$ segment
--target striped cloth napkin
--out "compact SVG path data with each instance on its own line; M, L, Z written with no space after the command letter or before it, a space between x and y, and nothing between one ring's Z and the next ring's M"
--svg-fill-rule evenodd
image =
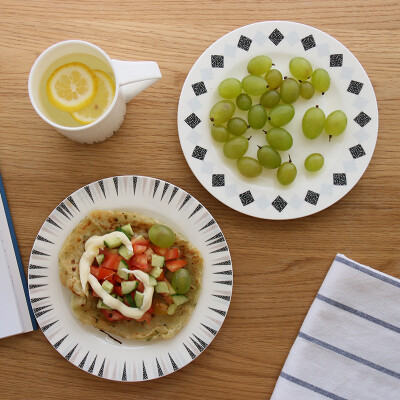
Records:
M308 313L285 363L270 400L321 400L325 399L344 400L400 400L400 280L348 259L344 255L338 254L335 259Z

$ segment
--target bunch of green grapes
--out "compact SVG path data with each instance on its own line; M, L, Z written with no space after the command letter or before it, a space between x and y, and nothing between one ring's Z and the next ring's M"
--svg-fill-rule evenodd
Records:
M323 94L329 90L331 80L327 71L321 68L314 69L309 61L302 57L293 57L288 65L292 77L283 76L281 72L275 68L271 58L265 55L253 57L247 64L248 75L244 77L241 81L235 78L227 78L218 85L218 93L224 99L219 101L211 108L209 116L212 123L211 134L214 140L223 144L223 153L227 158L236 160L237 169L244 176L248 178L255 178L262 173L263 168L277 170L277 180L283 185L289 185L294 181L297 175L297 168L289 157L289 161L283 163L279 151L287 151L293 146L293 135L283 127L293 119L295 112L294 104L300 97L308 101L317 93ZM307 110L303 117L302 124L302 129L305 136L310 139L314 139L320 135L324 129L330 137L340 135L346 129L347 121L345 113L339 109L326 116L324 112L317 106ZM256 157L246 156L249 146L249 139L244 136L249 128L264 131L267 144L259 147ZM305 169L311 172L315 172L322 168L325 159L318 152L308 155L304 163ZM247 120L234 115L237 109L247 112Z

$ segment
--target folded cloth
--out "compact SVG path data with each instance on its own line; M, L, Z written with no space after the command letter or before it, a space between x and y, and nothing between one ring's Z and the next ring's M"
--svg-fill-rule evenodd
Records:
M319 399L350 400L400 400L400 280L348 259L344 255L338 254L335 259L307 315L285 363L270 400L315 400Z

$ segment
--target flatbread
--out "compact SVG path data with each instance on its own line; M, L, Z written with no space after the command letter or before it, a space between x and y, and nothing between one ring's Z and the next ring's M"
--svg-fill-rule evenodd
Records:
M135 234L147 236L147 232L151 226L160 222L141 214L126 211L114 210L96 210L89 213L75 228L67 238L59 254L59 273L62 284L73 292L71 306L76 317L82 322L127 339L145 339L160 338L167 339L173 337L186 324L192 313L199 297L203 268L203 260L199 251L188 241L177 232L174 247L179 248L181 255L187 262L186 269L190 272L192 280L192 287L186 295L190 301L178 307L176 313L172 315L154 315L151 320L151 327L145 322L138 322L134 320L108 321L96 306L98 300L92 296L86 297L80 282L79 271L79 261L84 251L85 242L93 235L103 235L113 231L118 227L130 223Z

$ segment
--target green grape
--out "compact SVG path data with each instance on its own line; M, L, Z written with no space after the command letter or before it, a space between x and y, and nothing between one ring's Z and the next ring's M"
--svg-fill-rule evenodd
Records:
M174 244L175 240L175 234L168 226L160 224L155 224L149 229L148 233L150 241L157 246L162 248L166 248L170 247Z
M223 148L223 152L226 157L230 159L238 159L244 156L248 149L249 144L248 143L248 139L242 136L236 136L231 138L225 143Z
M252 178L256 177L260 175L262 171L262 167L260 163L260 162L253 158L249 157L243 157L237 160L237 167L240 173L246 177L251 178Z
M303 81L300 84L300 96L303 98L308 100L312 98L315 92L315 90L313 85L311 82Z
M268 116L268 120L273 127L281 127L289 123L293 118L295 114L295 110L293 106L290 104L282 104L276 106L272 108Z
M289 64L289 68L291 73L296 79L301 80L306 80L310 78L313 71L313 69L309 61L302 57L295 57L293 58L292 58Z
M292 162L289 156L289 162L285 162L281 164L277 171L277 178L280 183L285 186L291 184L295 179L297 175L297 169L295 165Z
M229 138L230 135L229 134L228 130L225 126L221 125L213 125L211 129L211 134L214 140L215 140L218 142L226 142Z
M266 134L266 139L269 145L275 149L280 151L284 151L288 150L292 147L293 143L293 139L290 133L284 129L282 128L271 128Z
M281 163L281 157L279 153L274 149L267 145L265 145L261 147L260 146L258 151L257 152L257 157L262 166L268 169L275 169L279 167Z
M304 165L307 171L311 172L315 172L319 170L323 167L324 163L324 158L321 154L317 153L313 153L308 156L305 160Z
M261 96L260 101L261 105L265 107L266 108L271 108L279 104L280 99L280 95L278 91L274 90L268 90Z
M248 127L248 125L246 121L241 118L237 117L233 117L235 118L230 119L227 124L227 128L228 132L236 136L239 136L243 134L247 131Z
M347 118L346 114L342 111L341 110L337 110L329 114L325 121L324 127L325 131L328 135L335 136L337 136L343 133L347 125Z
M242 79L242 85L243 89L247 94L251 95L258 96L264 93L267 89L267 84L265 80L266 79L260 78L262 77L251 75L249 75Z
M246 111L249 110L252 105L252 101L251 97L247 94L245 93L241 93L236 99L236 104L239 109L242 110Z
M304 115L302 121L302 129L305 136L309 139L315 139L321 134L324 127L325 118L325 114L320 108L316 107L312 107L307 110Z
M288 103L286 104L291 104L297 100L299 96L300 91L300 87L299 83L295 80L291 78L287 78L289 79L284 79L280 87L280 96L283 102Z
M313 73L311 77L311 81L316 91L324 93L329 89L330 85L330 77L327 71L321 68L317 68Z
M226 99L236 98L242 91L242 87L241 83L238 79L234 78L229 78L224 80L219 84L218 88L218 92L220 96Z
M248 121L251 128L255 129L259 129L263 128L267 120L267 113L265 109L262 105L253 105L248 112Z
M247 67L248 72L253 75L260 75L265 73L270 70L270 69L272 65L272 61L270 57L261 55L262 56L257 56L251 59L248 64Z
M276 69L271 69L270 72L269 70L265 76L265 79L268 85L267 87L270 89L275 89L279 88L283 80L282 75L280 71Z
M181 294L182 295L188 292L192 283L190 274L187 269L183 268L180 269L176 271L175 271L172 277L172 281L171 283L173 288L177 294Z
M235 111L235 106L233 102L229 100L223 100L218 102L211 108L209 116L211 121L215 124L218 125L222 124L228 121L233 115Z

